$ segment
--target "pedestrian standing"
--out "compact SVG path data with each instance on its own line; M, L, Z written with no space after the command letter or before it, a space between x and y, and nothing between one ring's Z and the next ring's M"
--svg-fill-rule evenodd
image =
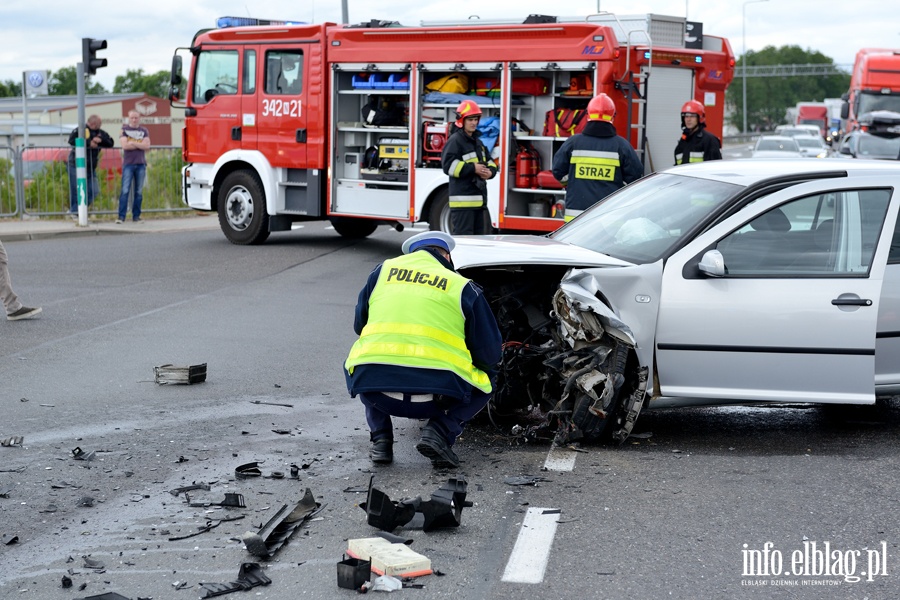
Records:
M146 172L146 151L150 146L149 131L141 125L141 116L135 109L128 112L127 122L122 128L120 143L123 149L122 188L119 199L117 223L121 224L126 219L129 195L133 192L132 216L133 222L140 222L143 189Z
M618 135L613 124L616 112L614 102L606 93L600 93L588 103L588 122L583 131L568 138L553 157L552 173L554 177L565 185L566 190L564 218L569 221L607 196L627 184L639 179L643 174L643 166L637 154L628 141Z
M489 401L501 356L502 339L494 316L481 288L454 270L450 254L455 244L452 236L440 231L428 231L407 239L402 246L403 255L386 261L373 270L359 295L353 328L360 337L354 344L344 365L349 393L363 402L372 443L370 454L373 463L392 463L394 438L391 416L427 420L416 448L438 468L458 467L460 460L452 448L465 426Z
M99 163L101 151L105 148L114 148L114 140L108 133L101 128L102 120L97 114L89 116L86 122L86 128L84 132L85 144L86 190L86 205L90 206L99 190L99 186L96 176L96 168ZM67 169L69 181L70 204L69 211L71 216L77 216L78 208L76 154L75 144L80 134L78 126L69 135L68 144L73 147L69 153L67 160Z
M449 204L451 212L451 227L453 235L480 234L487 233L485 224L489 217L487 206L487 190L486 181L494 177L498 170L484 144L479 138L480 133L477 128L482 114L480 107L472 100L463 100L457 109L455 126L459 129L450 136L442 152L441 163L443 170L449 177Z
M11 287L11 282L8 270L8 257L2 242L0 242L0 298L5 308L8 320L11 321L30 319L42 312L42 307L29 307L25 306L21 303Z

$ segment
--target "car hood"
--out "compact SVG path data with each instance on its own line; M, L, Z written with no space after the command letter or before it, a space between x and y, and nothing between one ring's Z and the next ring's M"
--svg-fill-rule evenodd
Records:
M461 269L497 265L558 265L570 267L594 267L629 266L631 263L587 249L541 236L511 235L497 236L463 236L455 237L456 245L452 253L453 263L457 269Z

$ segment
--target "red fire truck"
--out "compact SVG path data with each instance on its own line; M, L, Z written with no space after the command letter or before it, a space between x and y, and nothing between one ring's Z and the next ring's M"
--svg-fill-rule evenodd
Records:
M846 120L845 132L860 128L859 118L874 111L885 111L900 112L900 50L864 48L858 51L854 62L849 91L842 96L844 103L841 110L841 117Z
M519 23L467 21L461 24L409 27L381 21L359 25L313 24L222 27L197 33L190 48L178 48L172 63L172 105L184 107L184 201L194 209L217 212L226 238L237 244L261 244L272 231L289 230L295 221L329 219L341 236L365 237L383 223L402 229L405 224L428 222L431 228L449 231L448 179L440 167L440 154L461 97L475 98L484 111L483 126L491 116L496 129L491 148L501 172L487 184L491 225L498 231L548 232L563 224L553 209L564 198L563 190L538 187L537 171L550 169L553 154L568 135L594 93L605 92L616 101L618 132L633 143L649 172L672 165L674 148L680 135L680 106L691 98L705 103L708 130L721 137L726 87L733 79L734 57L727 39L698 35L685 42L685 19L652 15L622 19L605 13L578 21L534 15ZM544 127L552 112L563 127Z

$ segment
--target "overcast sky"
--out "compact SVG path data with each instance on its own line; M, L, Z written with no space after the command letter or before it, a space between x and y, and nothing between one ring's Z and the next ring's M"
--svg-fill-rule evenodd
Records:
M169 69L174 48L189 45L196 30L213 27L218 16L252 16L260 18L305 20L310 22L341 21L341 0L153 0L133 3L126 0L89 0L77 3L71 0L2 0L0 20L4 25L4 42L0 48L0 79L21 82L24 70L39 69L58 70L81 61L81 37L106 39L110 47L99 54L108 59L109 67L100 70L94 79L111 91L117 75L124 75L127 69L143 69L146 74ZM900 22L896 17L896 5L882 0L855 0L849 4L815 0L590 0L496 0L486 1L392 0L385 2L347 0L351 24L376 19L398 20L405 25L419 25L422 20L465 19L475 14L483 19L521 17L534 13L565 16L584 15L602 10L622 16L649 13L679 16L703 23L705 33L728 38L737 57L742 53L745 33L747 50L759 50L768 45L797 45L804 49L819 51L841 65L851 65L857 50L862 47L900 48Z

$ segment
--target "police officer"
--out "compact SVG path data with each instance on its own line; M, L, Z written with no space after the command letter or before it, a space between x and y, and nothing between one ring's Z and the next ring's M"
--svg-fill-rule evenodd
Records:
M705 119L705 110L703 104L695 100L690 100L683 105L681 111L681 121L683 132L674 152L676 165L722 159L720 142L718 138L705 130L706 126Z
M643 165L628 141L617 135L613 122L615 115L614 101L603 92L592 99L588 105L588 122L583 131L567 139L553 158L552 171L554 177L566 186L565 220L569 221L594 204L625 185L639 179L643 173Z
M458 130L450 136L442 151L441 160L442 169L449 177L449 204L451 211L452 232L456 235L489 233L485 230L487 192L486 181L496 175L497 167L484 145L479 138L480 133L477 128L482 114L480 107L473 101L468 99L461 102L456 111L457 119L455 123Z
M359 295L353 328L360 336L353 346L345 363L345 375L351 396L358 396L365 407L372 445L370 456L374 463L388 464L393 460L393 433L391 416L428 420L416 448L438 468L454 468L460 463L452 447L465 426L488 402L501 354L501 338L496 321L479 286L455 272L450 255L455 245L453 238L444 232L430 230L407 239L402 246L403 255L386 261L373 270Z

